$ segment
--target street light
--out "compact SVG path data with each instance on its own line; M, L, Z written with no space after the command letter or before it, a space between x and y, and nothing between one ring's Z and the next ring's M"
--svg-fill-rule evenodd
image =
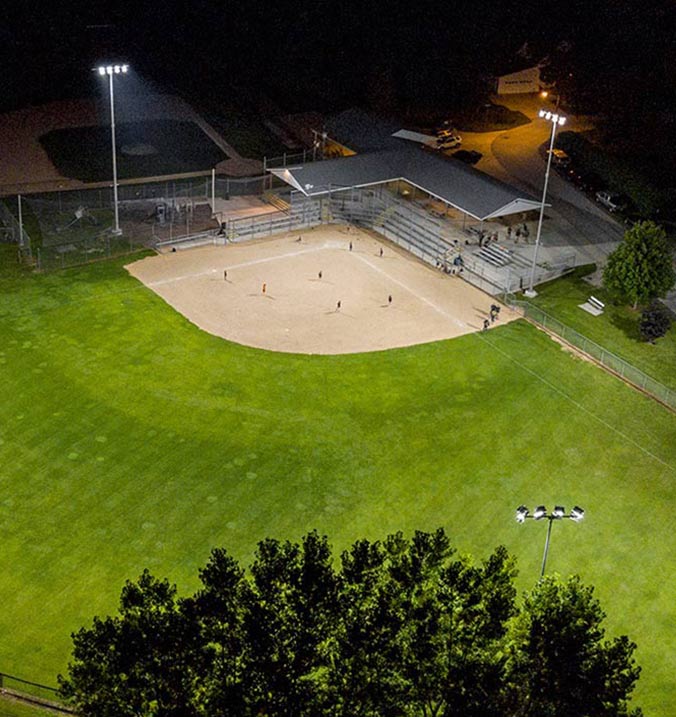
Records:
M548 527L540 577L544 576L549 546L552 527L552 523L556 520L570 519L576 522L580 522L584 517L585 511L578 506L573 507L568 515L566 515L565 507L557 505L549 514L545 506L541 505L535 508L532 515L526 506L522 505L516 509L515 519L519 523L524 523L526 519L531 518L535 520L548 519Z
M122 233L119 224L118 192L115 133L114 97L113 80L114 75L126 74L130 67L126 64L116 64L114 65L99 66L97 69L99 76L108 76L109 80L110 113L111 117L111 136L112 152L113 174L113 186L114 214L115 224L113 232L116 236Z
M565 124L567 118L557 113L542 109L538 113L539 117L551 122L552 126L550 142L541 204L534 252L528 289L523 293L530 298L537 296L537 292L533 288L534 284L537 258L541 235L547 189L549 177L556 131L557 127Z

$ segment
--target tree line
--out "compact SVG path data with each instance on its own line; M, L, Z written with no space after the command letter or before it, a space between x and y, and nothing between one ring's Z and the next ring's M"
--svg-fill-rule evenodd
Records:
M628 702L640 670L634 659L635 644L625 636L607 639L602 624L605 616L592 590L577 578L546 577L517 602L515 559L501 546L480 563L457 553L442 528L433 533L417 532L409 539L399 532L381 541L358 540L335 561L327 538L311 531L299 543L262 540L247 571L224 549L214 549L199 575L201 587L190 597L179 597L175 586L144 571L137 581L124 584L117 615L99 618L73 635L73 652L66 676L59 676L61 694L84 716L113 717L144 715L187 717L227 716L316 717L320 715L377 717L516 716L606 717L632 714Z

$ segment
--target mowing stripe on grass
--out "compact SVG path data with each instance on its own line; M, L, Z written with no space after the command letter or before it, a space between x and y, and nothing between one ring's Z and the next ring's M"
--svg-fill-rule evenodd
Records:
M636 447L641 451L664 466L672 472L676 472L676 466L673 466L657 456L632 438L602 418L585 407L543 376L532 369L527 367L488 339L488 336L483 333L476 333L477 337L488 344L494 350L502 355L517 366L531 375L563 397L579 409Z

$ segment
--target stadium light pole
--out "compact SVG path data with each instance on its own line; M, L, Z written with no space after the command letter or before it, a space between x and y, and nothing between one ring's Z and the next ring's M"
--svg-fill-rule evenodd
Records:
M120 235L122 232L120 228L119 221L118 192L115 129L114 96L114 85L113 81L114 75L123 74L127 74L129 67L127 64L116 64L114 65L99 66L97 69L99 76L108 76L109 82L109 89L111 128L112 162L113 166L113 185L114 217L115 225L113 231L114 235Z
M551 513L548 513L544 505L537 506L531 514L526 506L522 505L517 508L515 518L518 523L524 523L526 519L542 520L547 518L548 522L548 527L544 551L540 578L544 577L550 542L553 521L557 520L570 519L576 522L580 522L584 517L585 511L577 505L567 515L564 506L555 506Z
M524 292L527 297L532 298L538 295L534 288L534 283L538 252L540 243L545 204L551 165L552 155L557 127L565 124L567 118L557 113L542 109L538 113L539 117L551 122L552 127L542 197L533 258L528 289Z

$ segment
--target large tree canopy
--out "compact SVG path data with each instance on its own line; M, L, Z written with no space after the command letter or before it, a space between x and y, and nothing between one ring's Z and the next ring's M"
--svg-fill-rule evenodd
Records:
M501 546L488 559L478 564L456 553L443 529L432 533L417 532L410 540L399 533L377 542L360 540L342 554L339 566L334 566L329 541L312 531L298 544L267 539L260 543L251 568L245 572L225 550L216 549L200 573L201 587L193 596L179 599L173 586L144 572L137 582L124 585L118 615L98 620L73 635L74 649L67 677L59 677L62 693L84 717L124 715L202 717L233 715L364 717L533 715L605 717L628 714L627 702L640 672L633 659L634 644L625 637L607 641L601 625L604 615L591 590L575 578L563 582L556 578L544 579L517 608L514 561Z
M654 299L665 295L674 285L676 278L673 267L671 252L663 229L651 221L644 221L633 225L625 234L623 242L609 256L603 275L604 286L620 299L629 302L636 308L639 304L643 305L648 304Z

